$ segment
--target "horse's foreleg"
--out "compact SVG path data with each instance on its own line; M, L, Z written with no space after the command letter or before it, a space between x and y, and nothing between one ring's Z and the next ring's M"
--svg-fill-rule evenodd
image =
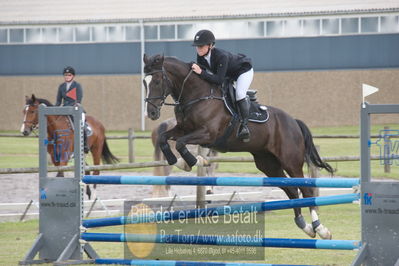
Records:
M187 164L188 164L189 168L192 168L197 163L197 159L187 148L185 144L179 141L176 141L176 149Z
M160 148L166 159L169 165L173 165L177 162L177 158L176 157L173 153L168 142L169 137L170 139L171 134L171 130L164 132L160 135L158 145L159 143Z
M206 164L205 160L202 156L198 156L196 157L187 149L186 145L189 144L201 145L209 143L210 139L209 138L210 135L206 128L202 128L200 129L176 139L176 149L187 164L190 169L190 171L192 167L197 164L202 165Z

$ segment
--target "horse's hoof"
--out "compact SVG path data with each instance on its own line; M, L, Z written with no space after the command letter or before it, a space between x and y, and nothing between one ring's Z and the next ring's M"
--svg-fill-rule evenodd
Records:
M197 161L196 166L205 166L209 165L209 163L205 158L200 155L199 155L196 157Z
M185 162L183 158L179 158L175 164L176 167L182 170L189 172L192 170L192 167L191 167Z
M319 236L323 239L327 239L330 240L332 239L332 235L330 231L329 232L328 228L321 224L319 226L315 228L315 230Z
M315 238L316 237L316 233L313 229L312 225L310 224L305 224L307 225L303 228L302 229L306 234L312 238Z

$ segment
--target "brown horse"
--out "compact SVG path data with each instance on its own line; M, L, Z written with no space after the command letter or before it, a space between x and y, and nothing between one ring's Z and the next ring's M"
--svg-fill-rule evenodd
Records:
M151 139L152 137L152 143L154 147L154 152L153 157L155 161L160 161L165 159L159 145L159 136L163 133L175 127L177 122L175 118L170 118L160 123L157 127L152 130ZM165 197L170 196L170 185L154 185L153 190L152 197ZM159 166L153 168L153 176L168 176L171 174L173 166L169 165L170 166ZM217 166L216 162L205 168L207 176L213 176L215 170ZM186 145L192 154L198 154L198 145ZM204 153L208 156L217 156L217 152L211 149L204 148ZM175 156L179 156L179 155L175 148L174 142L170 141L169 144L171 149ZM206 190L206 194L212 194L212 187L207 185Z
M249 142L243 142L236 138L238 124L224 105L224 97L220 88L203 80L191 70L191 64L183 62L176 58L157 55L150 57L144 56L144 71L146 75L144 83L147 88L147 114L153 121L160 117L160 109L165 103L166 96L171 95L175 102L175 114L177 125L160 136L160 146L170 165L176 163L176 158L171 151L167 140L176 140L176 148L187 163L191 167L197 163L197 159L186 149L186 144L195 144L213 148L219 151L241 152L246 151L252 153L257 168L269 177L286 177L286 173L291 177L304 177L303 170L304 162L323 168L332 174L333 170L330 165L322 161L314 145L311 133L307 126L301 121L295 119L280 109L269 106L268 110L270 117L267 123L249 123L251 138ZM312 219L312 224L307 224L299 208L294 209L296 225L312 238L318 233L323 238L330 239L331 235L330 231L320 223L315 206L310 208ZM292 187L281 187L290 199L300 198L298 188ZM300 187L303 197L311 197L315 195L315 188ZM147 87L147 76L152 77Z
M47 132L49 143L53 143L47 146L48 152L50 154L52 162L55 166L66 166L73 153L74 147L74 130L69 116L52 115L47 117ZM118 162L119 160L111 153L106 141L105 133L105 129L101 122L91 116L86 116L86 120L92 130L92 135L88 137L88 145L92 155L94 165L99 165L101 160L108 164L113 164ZM21 132L24 136L28 136L38 125L38 108L40 104L44 104L47 106L54 106L47 100L38 98L37 99L33 93L30 98L26 96L26 104L23 111L24 115L23 123L21 128ZM89 198L91 197L91 191L88 186L86 192ZM65 176L63 172L59 170L57 177ZM100 172L97 170L92 173L98 176Z

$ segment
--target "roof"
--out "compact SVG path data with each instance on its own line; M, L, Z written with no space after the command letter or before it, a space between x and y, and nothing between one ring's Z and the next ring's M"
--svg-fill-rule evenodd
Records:
M332 14L346 14L376 12L399 12L399 0L280 0L220 0L166 0L68 0L64 1L58 0L0 0L0 24L39 24L68 23L134 21L142 20L147 21L168 21L227 18L236 16L249 17L296 16Z

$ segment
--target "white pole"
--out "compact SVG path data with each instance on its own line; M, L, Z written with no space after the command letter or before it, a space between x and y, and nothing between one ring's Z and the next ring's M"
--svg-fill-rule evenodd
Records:
M140 33L141 51L141 55L140 59L141 63L141 80L145 79L144 78L144 64L142 59L144 55L145 51L145 42L144 25L143 20L140 20ZM141 82L141 130L144 131L145 129L145 104L144 102L145 96L146 98L144 84Z

